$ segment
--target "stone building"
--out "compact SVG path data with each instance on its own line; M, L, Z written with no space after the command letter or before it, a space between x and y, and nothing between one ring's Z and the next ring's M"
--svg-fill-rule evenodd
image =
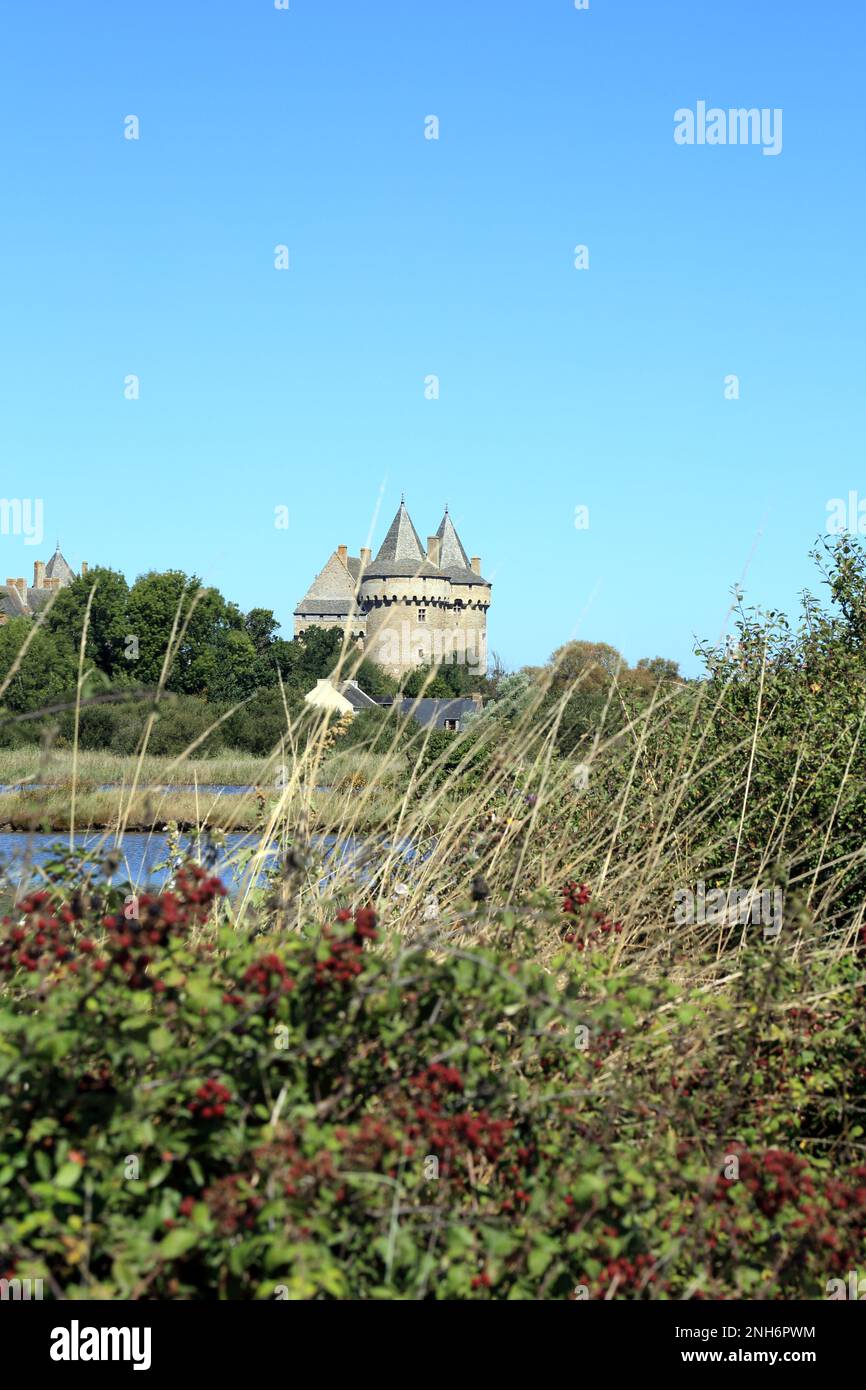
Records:
M340 627L359 643L366 655L397 678L421 665L465 664L476 674L485 675L487 664L487 613L491 599L491 584L482 576L480 558L468 557L447 509L435 534L428 537L425 549L402 501L376 557L363 547L357 557L349 555L346 545L338 545L294 612L294 633L296 637L310 627Z
M25 578L7 578L4 585L0 585L0 625L15 617L34 615L48 599L53 591L68 586L76 576L62 554L58 544L55 553L47 563L38 560L34 562L33 584L28 586ZM81 573L86 574L88 565L82 562Z

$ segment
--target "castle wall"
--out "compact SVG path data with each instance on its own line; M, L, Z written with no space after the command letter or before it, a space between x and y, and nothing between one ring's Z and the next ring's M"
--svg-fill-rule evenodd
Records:
M393 676L398 677L422 665L467 664L483 674L486 670L486 609L462 596L483 593L485 602L489 602L489 590L452 586L446 578L401 578L366 579L361 586L360 599L367 616L366 654ZM463 608L455 607L455 597L463 598ZM419 608L425 610L424 622L418 620Z
M439 623L442 606L447 602L448 581L438 578L409 577L366 578L361 582L359 598L367 617L366 655L379 664L391 675L399 677L405 672L425 663L432 648L433 633ZM419 610L424 611L424 622L419 621Z

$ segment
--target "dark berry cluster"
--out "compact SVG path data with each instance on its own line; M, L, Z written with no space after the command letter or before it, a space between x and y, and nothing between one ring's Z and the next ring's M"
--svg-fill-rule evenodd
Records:
M323 930L323 938L328 943L330 954L324 959L315 961L315 983L321 987L333 984L346 985L362 972L361 960L365 941L375 941L377 937L375 912L371 909L363 908L355 911L354 915L346 909L337 913L337 922L341 924L352 922L353 928L350 934L339 936L327 925Z
M624 1256L608 1259L595 1281L581 1280L589 1287L592 1298L605 1299L617 1296L624 1298L632 1297L645 1291L657 1278L655 1270L656 1261L652 1253L636 1253L633 1257Z
M590 908L591 891L588 885L569 881L562 889L562 912L566 919L563 931L563 940L582 950L596 946L613 934L621 934L623 923L612 921L602 910Z
M252 1230L255 1226L258 1213L264 1204L264 1199L252 1190L249 1180L237 1175L229 1175L218 1179L203 1192L202 1197L216 1226L225 1236L233 1236L244 1230ZM180 1207L181 1214L189 1215L195 1199L185 1198Z
M411 1101L397 1101L394 1111L414 1149L421 1149L440 1158L440 1176L455 1178L459 1186L463 1181L465 1156L467 1152L481 1155L494 1165L501 1157L512 1126L510 1121L492 1118L485 1110L451 1109L449 1103L463 1090L464 1082L457 1068L433 1064L410 1080Z
M102 916L96 929L103 933L100 947L86 928L87 907L80 893L75 893L69 902L53 907L47 891L34 892L18 904L19 921L5 915L0 924L0 973L10 975L22 970L47 974L60 969L75 975L84 964L98 976L111 972L127 981L129 988L163 990L162 981L151 979L147 972L153 958L150 950L164 948L172 934L186 934L192 926L206 921L215 900L227 892L219 879L208 876L200 866L190 866L178 873L175 890L155 896L144 894L138 900L139 918L128 918L122 913ZM99 903L92 903L90 911L98 911Z
M28 972L49 971L70 960L72 953L69 928L76 918L68 908L56 914L46 892L39 891L22 900L17 907L22 919L15 923L10 916L3 916L0 940L0 974L11 975L22 969Z
M267 1003L273 1003L280 995L290 993L296 986L280 956L270 952L251 964L243 975L241 981L242 987L261 998ZM223 994L223 1003L242 1006L248 1002L246 996L236 988Z
M231 1092L225 1085L212 1079L208 1079L197 1090L194 1096L187 1104L187 1108L192 1117L196 1119L207 1120L222 1118L225 1114L227 1105L232 1099Z

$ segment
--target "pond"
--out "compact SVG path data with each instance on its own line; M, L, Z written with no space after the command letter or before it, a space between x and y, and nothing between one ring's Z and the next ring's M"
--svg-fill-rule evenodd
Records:
M119 883L127 882L140 888L146 885L158 887L168 879L170 870L166 862L169 852L166 834L130 831L126 833L119 851L120 865L113 881ZM68 847L70 837L62 832L43 833L10 832L0 834L0 865L14 884L38 878L38 869L56 857L57 852ZM222 879L230 893L239 891L243 873L236 862L238 854L258 846L258 837L253 831L226 834L224 844L219 848L212 871ZM321 853L325 862L344 869L357 862L361 879L369 872L363 867L370 848L354 837L312 836L313 848ZM114 850L113 832L77 834L73 837L75 847L92 850ZM195 835L183 836L182 844L187 853L182 857L201 858L207 847L207 841L198 842ZM280 846L274 843L267 851L257 877L260 883L280 852ZM408 842L398 848L399 858L407 864L415 857L415 851Z

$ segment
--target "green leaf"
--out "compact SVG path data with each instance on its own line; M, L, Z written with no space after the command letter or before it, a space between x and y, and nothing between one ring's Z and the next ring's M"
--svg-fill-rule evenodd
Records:
M82 1173L82 1165L76 1162L65 1162L60 1168L53 1178L54 1185L63 1189L69 1189L75 1186L78 1182Z
M152 1050L158 1054L164 1053L170 1050L173 1044L174 1040L170 1031L163 1026L158 1026L150 1031L148 1038L148 1042Z
M200 1235L198 1231L186 1229L176 1229L169 1232L160 1243L158 1250L161 1257L166 1260L174 1259L184 1254L199 1242Z

